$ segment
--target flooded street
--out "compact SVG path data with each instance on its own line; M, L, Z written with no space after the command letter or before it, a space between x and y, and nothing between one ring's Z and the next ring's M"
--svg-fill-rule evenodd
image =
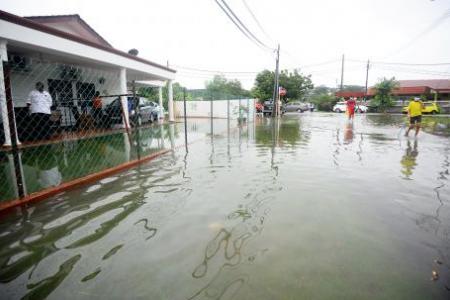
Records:
M352 125L343 114L323 113L286 114L279 122L266 118L236 128L236 121L228 128L225 120L190 120L188 153L184 147L184 128L182 123L166 125L158 148L175 149L148 163L92 185L66 192L36 204L0 216L0 299L337 299L450 299L450 123L447 117L424 117L425 129L417 139L404 137L404 116L358 115ZM156 126L144 130L143 136L162 130ZM116 154L126 150L116 147Z

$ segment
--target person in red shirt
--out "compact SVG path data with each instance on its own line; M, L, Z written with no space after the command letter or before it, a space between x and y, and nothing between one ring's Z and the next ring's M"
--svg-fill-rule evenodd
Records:
M354 98L349 98L346 103L347 107L347 111L349 119L349 120L353 120L355 112L355 110L356 102Z
M93 117L99 126L102 120L102 98L100 97L100 93L97 91L96 91L92 102L93 110Z

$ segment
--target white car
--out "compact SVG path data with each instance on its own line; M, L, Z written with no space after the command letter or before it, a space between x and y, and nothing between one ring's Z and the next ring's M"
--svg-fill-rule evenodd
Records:
M338 113L345 112L346 112L347 108L346 102L344 102L340 101L333 106L333 111ZM355 112L362 113L366 113L368 109L368 107L364 105L360 104L357 104L355 108Z

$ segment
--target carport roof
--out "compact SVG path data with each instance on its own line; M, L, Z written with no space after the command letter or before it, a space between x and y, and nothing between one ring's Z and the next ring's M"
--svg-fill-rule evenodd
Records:
M167 67L150 61L136 56L131 55L125 52L118 50L114 48L99 44L88 40L70 33L65 32L61 30L47 26L26 18L21 17L7 12L0 10L0 19L8 22L22 26L39 31L59 37L68 40L79 43L124 57L130 59L155 67L162 69L169 72L175 73L176 70Z

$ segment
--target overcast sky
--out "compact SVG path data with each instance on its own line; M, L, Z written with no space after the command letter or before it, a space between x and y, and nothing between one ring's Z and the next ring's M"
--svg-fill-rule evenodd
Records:
M225 0L245 25L264 43L274 48L278 42L281 46L280 64L282 69L300 68L304 74L312 74L313 83L334 86L340 81L341 55L346 53L344 84L365 85L365 61L416 63L450 63L450 0L289 0ZM129 0L125 1L59 0L2 0L0 6L2 10L22 16L41 15L78 14L100 34L116 48L126 51L132 48L137 48L141 57L164 64L168 61L173 68L179 66L226 72L251 72L247 73L224 73L227 77L240 79L246 88L252 88L255 73L265 68L274 69L274 53L263 50L247 39L226 16L214 0ZM382 76L395 76L399 79L450 78L450 65L432 66L386 65L373 63L369 76L369 84L373 84ZM203 88L205 80L212 76L212 72L188 71L180 68L177 77L178 81L190 88ZM259 28L244 4L246 3L262 26L264 32ZM330 62L322 65L316 65L323 62Z

